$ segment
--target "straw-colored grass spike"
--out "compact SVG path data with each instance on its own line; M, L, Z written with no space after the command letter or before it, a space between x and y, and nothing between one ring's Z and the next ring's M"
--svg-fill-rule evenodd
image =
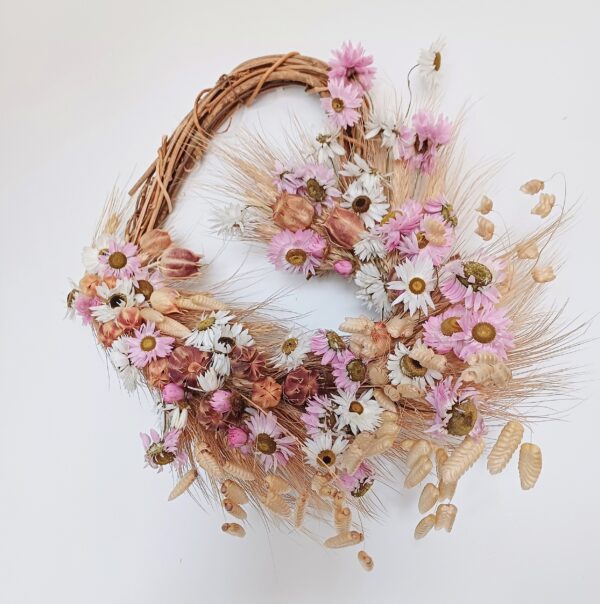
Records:
M249 469L241 465L231 461L227 461L224 465L223 468L226 473L240 480L246 481L248 482L256 480L256 475Z
M237 483L230 479L226 479L223 483L221 487L221 492L223 495L234 503L242 505L248 502L249 500L247 495L243 488Z
M374 327L374 322L366 316L354 317L346 317L344 322L339 327L340 331L353 334L358 334L369 335L372 331Z
M219 301L211 295L207 294L200 293L185 297L193 304L193 309L200 310L226 310L228 309L227 305Z
M198 476L198 471L194 468L192 468L183 475L176 484L170 493L167 501L172 501L187 491L189 487L193 484Z
M438 530L444 529L447 533L451 531L454 523L457 511L457 507L452 504L440 504L436 510L435 519L435 529Z
M269 489L269 491L282 494L289 493L292 489L291 485L285 481L285 480L278 476L270 474L265 479Z
M294 516L293 520L295 528L300 528L304 522L304 518L307 504L309 499L309 493L304 491L296 500L296 504L294 510Z
M375 363L370 363L367 370L368 372L369 383L373 386L384 386L389 384L389 375L385 367ZM386 397L385 405L383 405L381 400L377 396L377 390L376 393L376 400L385 408L390 405L394 406L390 398ZM379 391L380 395L384 395L383 391Z
M542 469L542 458L541 449L536 445L532 443L523 443L520 448L519 461L518 465L521 485L522 489L528 490L534 487L538 479Z
M414 532L414 538L419 540L425 537L431 530L435 524L436 516L433 514L429 514L420 520L420 522L416 526Z
M363 536L361 532L355 531L349 531L351 532L336 535L327 539L324 543L325 547L334 549L352 546L357 544L363 541Z
M381 388L375 388L374 393L374 397L379 404L384 410L392 412L396 412L396 406L394 402L385 394Z
M206 471L213 478L220 481L224 479L224 472L222 467L212 453L206 449L198 450L198 447L195 452L194 457L198 465Z
M349 531L351 522L352 516L350 508L346 507L341 507L334 510L334 524L338 533L343 535Z
M465 472L474 464L484 451L485 445L483 439L474 439L468 436L454 449L442 468L442 478L445 483L456 483Z
M439 501L450 500L453 498L456 490L457 484L456 482L451 483L447 483L442 480L438 483Z
M407 464L408 468L412 468L420 458L424 455L428 457L431 454L432 448L431 444L427 440L420 439L414 443L408 452L407 459Z
M240 525L236 523L224 523L221 528L223 532L241 538L245 536L246 532L244 528Z
M521 442L524 431L523 425L515 421L509 421L503 428L488 456L487 463L488 471L492 474L498 474L504 469L512 457Z
M275 513L281 516L285 517L289 516L291 511L290 507L283 497L276 493L272 492L268 492L268 494L263 498L261 500L265 506Z
M437 502L439 497L439 491L437 486L432 483L427 483L424 487L421 493L418 504L419 513L423 514L427 513Z
M403 439L400 443L400 447L403 451L408 452L409 452L412 447L415 443L416 442L412 439Z
M441 479L441 469L448 458L448 452L443 448L438 448L435 452L435 458L436 474L439 482Z
M375 440L371 445L366 453L366 457L372 457L380 455L389 450L394 446L395 436L391 435L389 436L384 436Z
M422 455L416 462L405 479L404 484L404 488L412 488L424 480L431 471L433 466L431 460L426 455Z
M372 571L374 567L374 563L372 557L367 554L364 550L360 550L357 556L359 562L364 570L368 572Z
M230 514L239 519L244 520L247 518L247 514L245 510L238 504L227 498L223 500L223 508Z

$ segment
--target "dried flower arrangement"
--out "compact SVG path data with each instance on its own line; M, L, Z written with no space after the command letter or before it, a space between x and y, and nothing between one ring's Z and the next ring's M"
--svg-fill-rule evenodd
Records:
M403 467L406 489L425 483L417 506L423 517L415 528L414 537L421 540L432 528L451 531L458 509L452 502L459 479L483 454L491 427L502 428L487 457L491 475L502 471L520 447L518 469L523 490L535 486L543 463L538 445L522 442L533 401L560 396L567 376L545 366L577 341L578 329L560 328L558 314L541 308L540 291L555 276L551 264L541 264L542 253L564 219L564 210L554 221L517 243L494 237L493 200L482 194L480 179L461 173L456 149L457 125L425 108L381 117L369 93L375 76L372 58L359 46L346 43L327 64L295 53L260 58L243 64L198 96L193 108L172 135L163 139L157 158L131 191L132 203L121 207L111 203L93 242L82 254L86 273L68 297L68 308L93 330L128 390L145 385L155 397L161 428L141 435L147 465L159 471L168 465L179 475L170 500L195 487L218 500L234 521L223 524L223 532L244 538L248 504L257 507L268 519L309 532L310 517L327 519L332 528L323 544L334 549L362 543L360 515L371 513L370 490L375 481L390 481L389 463ZM309 278L332 272L353 281L370 314L344 319L339 331L289 329L252 308L238 308L203 287L200 255L178 246L163 227L187 173L205 153L211 137L239 105L251 103L260 92L293 83L319 96L330 126L305 148L294 149L285 158L256 139L232 153L229 192L240 201L218 210L215 231L263 243L274 267ZM523 194L540 197L531 212L545 220L554 210L555 198L540 179L522 185ZM421 54L417 68L428 84L434 88L442 66L442 47L436 44ZM482 242L473 254L465 250L471 217ZM373 569L373 559L361 549L357 558L365 570Z

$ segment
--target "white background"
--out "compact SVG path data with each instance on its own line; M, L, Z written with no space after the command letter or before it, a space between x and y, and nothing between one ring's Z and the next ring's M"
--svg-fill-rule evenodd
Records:
M242 61L257 55L296 50L324 59L345 39L361 40L375 56L382 82L404 92L405 75L420 49L441 34L447 39L445 112L453 116L465 101L471 103L464 132L470 160L509 159L505 169L485 191L494 198L504 220L531 227L537 224L517 186L526 180L564 170L569 182L569 202L582 199L576 222L562 240L563 264L546 303L570 301L568 315L590 317L597 311L599 210L597 197L599 61L596 2L367 1L239 2L72 1L0 2L0 274L0 370L0 601L7 604L39 603L352 602L598 602L598 405L595 380L599 367L595 342L572 357L573 364L586 366L576 394L582 401L564 420L536 425L533 437L544 452L544 473L533 492L520 492L514 461L505 473L492 479L481 464L466 476L455 499L460 511L452 535L436 533L417 543L410 536L417 520L416 493L381 492L388 514L367 526L366 550L375 558L376 570L368 575L357 564L354 551L331 552L301 537L266 532L256 518L244 541L222 535L219 510L202 511L189 497L166 503L172 478L144 468L137 433L153 425L150 402L123 394L86 329L62 320L69 277L80 278L80 249L88 243L104 201L115 183L124 189L147 167L163 134L169 134L190 107L197 92ZM315 312L304 324L334 326L354 307L349 290L314 280L281 303ZM317 121L317 105L297 92L264 98L237 120L252 128L259 125L275 136L288 127L293 112ZM208 178L205 168L192 181L174 227L211 260L219 244L203 234L207 195L202 192ZM206 271L212 281L239 266L245 252L223 253ZM248 265L263 267L262 293L298 283L271 273L255 252Z

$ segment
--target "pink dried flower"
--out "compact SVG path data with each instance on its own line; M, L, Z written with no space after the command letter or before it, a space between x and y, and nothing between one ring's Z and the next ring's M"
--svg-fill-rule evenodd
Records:
M183 400L184 396L184 389L179 385L175 383L171 382L164 386L162 393L163 400L168 403L174 403Z
M75 298L74 305L75 310L82 319L82 324L85 326L91 324L93 319L91 311L91 308L102 304L102 301L97 296L88 296L81 293L78 293Z
M112 239L108 245L108 251L99 255L99 260L101 264L101 274L104 276L112 276L118 279L131 279L136 276L141 267L141 262L137 255L138 251L137 245L127 242L119 243Z
M135 335L128 338L129 346L129 357L134 365L139 368L146 366L148 363L157 359L167 357L171 352L175 338L168 336L162 336L159 331L155 329L155 324L150 322L144 325L139 329L135 331Z
M442 265L449 255L454 241L454 232L451 226L445 224L441 216L427 215L421 221L419 230L403 236L398 243L397 249L411 260L415 260L419 256L424 255L430 258L434 266L438 266Z
M438 354L445 354L453 350L459 341L462 330L459 324L459 320L463 315L465 311L464 307L460 305L456 305L446 309L443 313L430 317L423 326L424 338L424 343Z
M349 474L346 472L341 473L338 477L338 481L342 489L347 492L356 497L359 497L368 491L374 481L373 475L374 473L371 467L366 462L362 462L353 474Z
M330 364L335 360L341 360L347 348L346 342L336 331L322 329L317 331L315 335L311 339L311 351L315 354L322 357L321 364L326 365Z
M148 434L144 433L140 433L140 437L142 441L145 451L146 464L161 471L163 466L174 462L177 468L181 467L187 462L187 457L184 452L178 450L178 443L181 432L178 430L168 430L161 439L159 434L152 428Z
M232 401L232 393L228 391L224 390L217 390L213 392L209 402L212 408L219 413L224 414L230 412L232 408L231 399Z
M320 235L309 229L293 232L285 229L273 237L269 245L267 253L270 261L279 269L295 273L301 272L306 276L315 274L316 269L320 264L326 249L326 242Z
M410 132L411 142L404 149L402 156L403 159L407 160L410 166L415 169L419 169L428 175L433 170L438 152L440 147L446 144L450 141L452 132L452 126L448 120L442 115L438 116L437 121L429 112L419 112L413 116L412 127Z
M315 206L317 213L321 213L323 206L332 207L334 198L338 198L342 195L338 188L335 173L331 167L322 164L314 163L308 163L297 169L297 174L302 178L302 185L298 192L307 196Z
M352 262L348 260L339 260L334 263L334 270L339 274L343 276L348 276L352 274L354 270Z
M227 438L228 445L233 448L240 448L244 446L247 442L248 438L248 433L241 428L232 426L228 429Z
M305 408L305 412L301 414L301 418L305 426L307 433L312 436L319 433L332 430L337 422L337 417L333 409L333 405L332 401L329 397L316 395L308 400Z
M364 381L366 377L366 365L350 351L346 351L332 362L333 374L336 386L339 390L343 390L349 393L354 393Z
M341 79L347 84L357 85L365 92L371 89L376 69L372 66L374 58L370 55L366 55L363 47L360 43L355 46L349 41L342 44L341 49L332 51L333 57L329 63L330 71L328 76L332 79Z
M503 310L491 307L486 309L465 312L458 322L462 330L460 337L454 349L455 354L464 360L468 359L471 355L482 352L489 352L504 360L507 356L507 351L514 347L514 338L509 329L511 322Z
M362 102L361 90L351 84L345 84L343 80L330 79L328 85L330 96L321 99L321 104L327 115L332 125L338 128L346 128L354 125L360 120L360 114L358 110Z
M272 173L273 179L273 183L280 192L285 192L296 195L303 184L302 173L296 168L284 165L281 161L276 161L274 170Z
M272 412L265 413L254 409L249 409L248 412L250 416L245 422L249 432L249 443L250 451L254 453L266 471L276 470L278 465L285 465L293 453L292 448L296 441L293 436L285 436L275 416Z
M403 236L411 233L417 230L423 216L423 208L420 203L412 200L408 200L400 209L397 209L393 217L384 222L376 228L376 231L381 234L387 251L390 251L398 249Z

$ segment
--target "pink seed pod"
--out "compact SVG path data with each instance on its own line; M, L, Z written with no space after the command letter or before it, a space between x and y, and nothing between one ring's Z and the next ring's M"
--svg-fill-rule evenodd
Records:
M195 276L199 271L199 262L202 257L185 248L170 247L161 256L159 262L159 267L164 277L170 279L183 279Z

